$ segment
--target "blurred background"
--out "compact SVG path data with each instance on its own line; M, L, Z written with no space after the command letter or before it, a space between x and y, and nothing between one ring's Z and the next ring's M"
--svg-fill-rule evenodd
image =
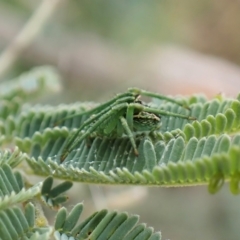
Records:
M119 92L125 91L129 87L138 87L166 94L174 94L186 95L194 93L202 93L210 97L222 93L228 96L236 96L240 90L240 0L204 0L200 1L184 0L180 1L166 0L133 0L129 1L123 0L88 0L74 1L60 0L54 12L38 35L22 53L8 71L0 76L1 80L8 80L35 66L44 65L53 65L60 71L64 88L64 92L43 101L52 104L56 104L61 102L88 101L103 101L112 97ZM199 239L212 240L239 239L240 232L238 224L240 217L239 196L232 196L227 185L216 195L210 195L207 191L207 187L169 188L162 188L90 186L75 183L74 189L71 194L70 205L85 200L85 217L99 208L107 207L141 215L141 221L162 231L163 239ZM0 0L0 50L3 51L20 31L41 3L39 0Z

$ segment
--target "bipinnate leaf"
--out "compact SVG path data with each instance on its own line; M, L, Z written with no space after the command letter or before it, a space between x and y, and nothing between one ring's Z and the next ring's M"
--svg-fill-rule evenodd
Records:
M50 236L52 230L51 227L36 227L35 222L34 206L30 203L28 203L25 207L25 215L24 213L20 207L14 206L14 207L3 210L0 211L0 240L15 239L20 239L33 240L38 239L49 240Z
M43 181L43 184L41 192L41 199L50 207L54 209L58 209L61 205L63 203L67 201L68 199L68 197L64 195L60 195L70 189L72 187L73 183L69 181L66 181L52 188L53 182L53 178L54 177L50 176L48 178Z
M119 213L115 211L102 210L94 213L89 217L80 223L78 225L78 221L83 209L83 204L77 204L71 211L68 216L65 208L60 209L57 215L55 223L55 231L54 233L55 239L73 239L78 240L82 239L103 240L107 239L114 240L121 240L119 239L130 240L138 239L145 240L161 240L161 234L154 232L152 228L149 228L142 224L138 224L139 218L137 215L130 216L126 213Z
M41 184L43 183L39 183L27 189L24 188L23 181L21 176L18 172L14 174L12 170L9 165L5 164L4 165L0 167L0 210L5 209L12 206L10 205L12 205L26 201L36 196L40 193L41 189Z
M13 140L22 152L27 154L27 161L32 170L36 174L89 183L150 185L161 186L185 186L199 184L209 184L209 192L217 192L225 181L230 181L230 188L234 195L238 193L239 168L234 165L234 156L239 156L240 145L239 140L240 122L240 104L238 98L234 99L221 96L208 100L202 96L190 96L181 100L188 109L182 107L171 102L155 100L150 105L165 111L192 116L190 120L168 116L161 116L162 124L160 130L149 133L133 132L139 155L134 154L134 150L128 136L116 137L107 137L96 134L91 135L68 153L64 160L60 157L69 137L73 135L82 124L91 116L84 113L88 110L100 105L96 103L79 103L68 105L60 105L56 107L46 106L33 106L18 113L16 117L8 116L0 128L2 139ZM53 192L51 203L57 204L67 199L60 195L54 196L60 191L57 187ZM106 131L112 131L113 125L109 125ZM82 130L79 135L84 134Z

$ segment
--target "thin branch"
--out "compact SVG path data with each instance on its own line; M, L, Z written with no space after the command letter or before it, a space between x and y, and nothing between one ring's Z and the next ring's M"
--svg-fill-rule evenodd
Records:
M0 77L2 77L8 70L13 64L22 52L34 39L40 31L48 19L56 8L57 4L62 0L43 0L42 2L28 21L21 31L5 50L4 50L0 56Z

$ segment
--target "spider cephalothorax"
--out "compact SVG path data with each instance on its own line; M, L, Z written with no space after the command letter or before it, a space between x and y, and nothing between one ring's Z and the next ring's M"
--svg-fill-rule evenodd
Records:
M136 131L152 131L159 130L161 126L161 121L160 117L159 117L152 113L144 112L139 112L138 114L133 116L133 130Z

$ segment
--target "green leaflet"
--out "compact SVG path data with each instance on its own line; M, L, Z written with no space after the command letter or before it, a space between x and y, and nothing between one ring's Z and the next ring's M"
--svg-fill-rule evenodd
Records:
M67 217L67 211L63 208L60 209L56 217L55 226L55 230L54 235L56 239L60 239L73 237L77 240L84 239L96 239L100 240L111 239L111 240L118 239L130 240L134 239L149 240L161 240L161 233L154 233L152 228L149 228L142 224L138 224L139 218L137 215L130 216L126 213L121 213L114 211L114 212L103 210L94 213L89 217L77 225L78 220L82 212L83 206L82 204L77 204L71 211Z
M72 182L66 181L52 188L53 183L53 179L50 175L48 178L44 180L42 187L41 194L41 198L45 203L47 205L51 208L54 209L59 209L62 203L66 202L68 199L69 198L65 195L60 195L65 192L71 188L73 184Z
M27 200L34 197L40 193L41 187L41 183L37 184L32 187L28 189L25 189L22 184L23 181L21 175L18 173L13 173L9 165L5 164L0 168L0 210L10 207L11 205L19 203Z
M48 227L42 228L34 226L35 218L34 210L34 206L30 203L28 203L25 208L25 215L24 213L20 208L15 206L11 208L9 208L3 211L0 211L0 239L4 240L7 239L39 239L48 240L50 236L52 230L51 227Z
M87 109L94 105L91 103L80 103L78 104L74 104L70 106L66 105L61 105L57 107L43 106L34 106L33 108L27 109L21 112L17 117L9 115L5 121L0 122L0 133L4 136L6 140L12 140L12 138L16 136L22 138L31 137L37 132L41 133L46 130L50 128L60 128L65 127L69 129L77 128L86 120L86 116L80 116L70 119L62 120L69 115L73 115L78 111L83 112Z
M37 239L37 237L48 240L51 232L51 228L47 227L37 226L36 223L37 219L35 216L36 207L31 203L27 203L28 200L33 198L40 194L41 188L41 182L27 189L24 186L22 176L17 172L14 173L8 164L4 163L0 167L0 239L22 239L24 236L24 239ZM25 211L15 204L24 203L25 202Z
M22 153L19 149L20 148L16 147L11 151L7 150L0 152L0 167L5 164L7 164L11 166L13 168L17 166L19 164L26 158L26 154Z

